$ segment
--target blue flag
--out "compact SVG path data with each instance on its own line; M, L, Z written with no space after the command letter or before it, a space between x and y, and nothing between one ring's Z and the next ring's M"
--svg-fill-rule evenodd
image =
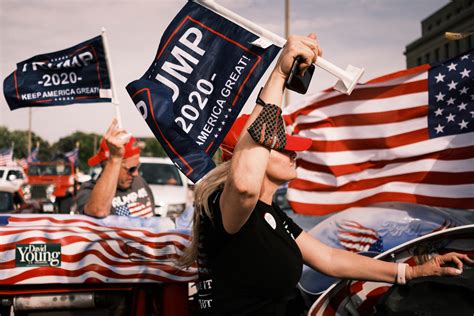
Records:
M103 43L100 35L94 38L64 50L35 56L17 64L17 69L4 80L4 95L11 110L26 107L35 107L64 105L76 103L105 102L111 102L111 88Z
M39 148L38 146L34 148L28 156L27 158L27 162L30 163L38 162L39 160L38 156L39 152Z
M127 91L146 122L169 156L181 171L194 182L198 180L215 166L211 158L216 151L261 77L280 50L276 45L270 44L257 46L252 44L260 37L197 3L188 2L169 25L162 38L154 61L143 77L127 85Z
M79 148L77 147L71 151L64 153L64 157L68 159L69 163L70 162L76 167L78 166L79 152Z

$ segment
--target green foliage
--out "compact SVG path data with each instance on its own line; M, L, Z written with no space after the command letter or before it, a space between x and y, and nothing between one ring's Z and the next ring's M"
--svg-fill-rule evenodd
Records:
M102 136L94 133L86 133L77 131L72 134L60 139L55 143L51 145L33 132L32 135L32 151L38 143L40 147L39 154L40 161L49 161L62 158L64 153L74 150L77 145L79 146L79 171L87 172L89 168L87 162L90 157L95 154L99 146ZM0 148L10 148L14 142L14 158L19 159L28 157L28 131L10 131L5 127L0 127ZM148 157L167 157L166 153L158 141L154 138L138 138L141 149L142 147L141 155Z
M160 143L154 138L139 138L138 140L141 148L142 148L141 152L141 156L148 157L166 157L167 155Z
M0 148L10 148L14 143L14 158L20 159L21 158L26 158L28 155L28 131L10 131L5 127L0 127ZM40 147L39 156L40 160L45 160L49 159L50 153L49 149L50 147L49 143L34 133L32 131L32 149L37 146L38 143Z
M79 145L79 170L84 171L88 171L89 167L87 164L87 160L93 155L94 155L101 139L101 135L93 133L86 133L77 131L72 134L67 136L60 139L55 143L51 146L50 151L52 154L50 159L59 158L63 154L73 150Z

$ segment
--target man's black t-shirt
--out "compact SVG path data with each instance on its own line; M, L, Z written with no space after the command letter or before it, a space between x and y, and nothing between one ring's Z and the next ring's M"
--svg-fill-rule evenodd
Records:
M294 295L297 283L301 275L303 262L301 253L295 241L302 229L293 222L286 214L275 205L270 205L258 201L252 213L240 231L234 234L228 234L223 227L219 201L222 191L217 191L209 198L209 204L213 218L202 217L199 239L199 252L198 261L199 271L198 296L202 315L287 315L287 303Z

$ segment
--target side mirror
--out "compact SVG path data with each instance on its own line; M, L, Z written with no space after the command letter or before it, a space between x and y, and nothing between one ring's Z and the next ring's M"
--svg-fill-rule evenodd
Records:
M17 179L17 176L13 174L12 174L8 176L8 180L11 181L13 181Z

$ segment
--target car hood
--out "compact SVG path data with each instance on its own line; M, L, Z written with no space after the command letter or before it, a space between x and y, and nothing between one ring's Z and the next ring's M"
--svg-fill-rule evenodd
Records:
M153 193L155 201L155 205L164 204L180 204L187 203L187 188L183 186L159 185L149 185Z
M13 193L19 189L19 187L16 183L12 183L11 181L0 180L0 191L6 191L12 193Z

